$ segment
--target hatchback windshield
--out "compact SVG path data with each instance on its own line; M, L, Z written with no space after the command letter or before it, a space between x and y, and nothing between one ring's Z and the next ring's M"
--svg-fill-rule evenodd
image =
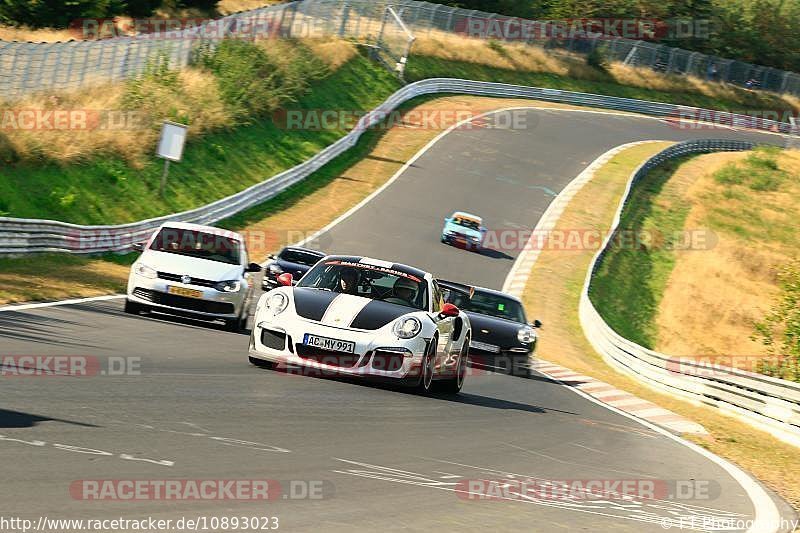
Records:
M312 288L354 295L427 311L428 305L427 283L423 280L411 275L389 268L373 265L333 260L318 264L307 273L296 287Z
M150 246L151 250L182 255L231 264L240 264L240 258L241 242L236 239L227 236L179 228L162 228Z
M471 229L476 230L480 230L480 223L476 220L460 217L453 217L453 223L460 226Z

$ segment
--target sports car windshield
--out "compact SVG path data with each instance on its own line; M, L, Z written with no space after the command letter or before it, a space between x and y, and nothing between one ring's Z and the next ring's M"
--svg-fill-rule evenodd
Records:
M452 289L447 288L443 290L445 301L454 304L462 310L481 314L525 324L526 320L523 308L517 301L494 294L479 291L475 291L471 298L467 293Z
M368 264L344 262L336 260L317 264L302 278L297 287L313 288L354 295L422 310L428 310L427 283L423 280L405 273L388 268Z
M459 217L454 217L452 221L455 224L469 229L476 230L480 230L480 225L477 221L470 219Z
M279 257L281 260L306 266L314 266L323 256L310 253L298 250L284 249L281 253Z
M240 241L226 236L178 228L162 228L150 246L150 250L187 256L230 264L240 264L240 253L241 245Z

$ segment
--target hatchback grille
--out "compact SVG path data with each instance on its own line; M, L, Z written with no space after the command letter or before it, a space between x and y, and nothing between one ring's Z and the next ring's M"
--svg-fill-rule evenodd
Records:
M140 288L136 288L133 292L136 296L154 303L185 310L214 314L225 315L233 314L235 310L233 303L211 301L180 296Z
M199 278L190 277L190 280L187 284L191 285L209 287L214 287L219 282L212 281ZM158 277L165 280L183 283L182 279L182 275L175 274L163 272L158 272Z

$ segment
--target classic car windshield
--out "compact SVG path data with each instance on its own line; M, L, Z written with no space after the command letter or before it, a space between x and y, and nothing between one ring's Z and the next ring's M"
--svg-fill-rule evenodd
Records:
M393 269L373 265L332 260L319 263L306 274L296 287L312 288L354 295L422 310L428 310L427 283L422 279Z
M287 248L282 251L279 256L281 260L306 266L313 266L324 256L311 253L305 251Z
M475 290L471 297L465 292L447 287L443 287L443 294L446 302L454 304L462 310L504 319L524 324L526 323L526 319L523 308L517 301L496 294Z

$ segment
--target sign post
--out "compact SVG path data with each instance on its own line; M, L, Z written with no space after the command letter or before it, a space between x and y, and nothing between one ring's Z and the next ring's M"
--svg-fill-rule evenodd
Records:
M166 120L163 124L157 149L156 155L165 160L159 191L159 195L163 196L165 190L169 167L171 161L179 162L182 158L188 126Z

